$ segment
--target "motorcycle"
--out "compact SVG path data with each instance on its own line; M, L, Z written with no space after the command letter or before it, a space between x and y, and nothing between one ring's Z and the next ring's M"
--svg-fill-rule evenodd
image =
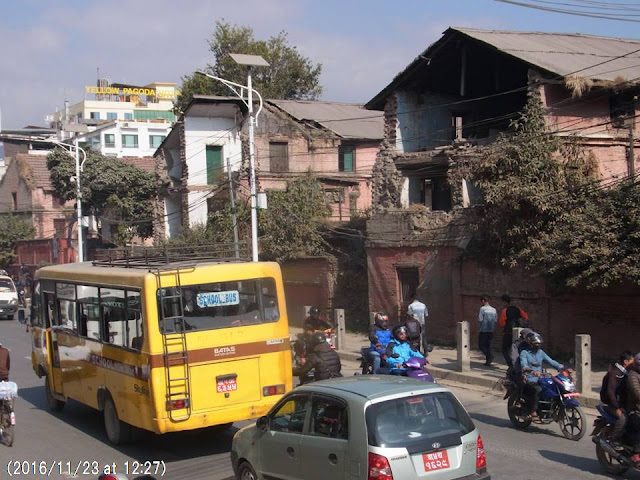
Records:
M640 471L640 464L632 462L631 458L634 454L634 449L628 445L636 443L633 439L629 438L630 433L625 433L621 439L620 449L616 449L610 442L610 438L614 428L617 418L605 410L603 404L596 407L600 415L594 421L594 429L591 434L592 440L595 444L597 458L601 466L610 474L621 475L631 468Z
M370 347L362 347L360 351L361 356L357 359L360 363L361 374L365 375L374 373L373 369L373 365L370 354ZM385 353L381 353L381 364L384 368L386 361L387 357ZM426 353L427 358L428 357L428 353L432 351L433 347L430 344ZM429 363L427 359L424 365L420 367L421 369ZM420 358L418 357L411 357L414 358Z
M15 382L3 381L0 384L0 441L7 446L11 447L14 442L15 419L14 404L14 399L17 395L18 387Z
M425 381L432 383L437 383L431 374L431 373L426 370L426 365L428 364L428 360L425 358L415 357L411 357L405 362L406 370L406 376L412 378Z
M568 370L564 370L555 376L545 373L537 380L542 390L540 394L537 421L542 424L559 423L562 434L568 439L576 441L580 440L585 434L585 417L576 398L580 395L576 391L575 384ZM507 380L507 391L504 398L509 400L507 405L509 418L515 427L519 429L526 429L534 420L530 413L529 401L524 393L526 385Z

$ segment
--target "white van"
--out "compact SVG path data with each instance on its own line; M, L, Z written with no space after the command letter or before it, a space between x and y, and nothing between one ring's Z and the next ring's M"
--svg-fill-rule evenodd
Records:
M12 279L8 276L0 276L0 318L4 317L12 320L18 308L19 301L18 300L18 293Z

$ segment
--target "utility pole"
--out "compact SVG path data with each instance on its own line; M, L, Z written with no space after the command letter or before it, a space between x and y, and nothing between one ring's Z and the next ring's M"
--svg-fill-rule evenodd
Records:
M226 160L227 166L228 177L229 183L229 191L231 207L231 216L233 232L234 240L235 257L239 259L239 246L238 229L237 220L235 199L234 195L234 191L230 161L228 156Z
M75 149L76 182L77 208L77 224L78 228L77 232L78 242L78 262L84 262L84 253L82 217L82 201L81 178L81 167L79 157L78 137L76 133L74 145Z
M633 180L635 177L635 165L634 142L635 144L634 135L634 119L632 119L628 127L629 129L629 143L630 141L629 148L629 177Z
M252 261L258 262L258 254L257 209L256 187L255 172L255 157L254 134L253 89L252 88L251 65L248 66L247 88L248 92L249 138L250 172L251 217L252 237Z

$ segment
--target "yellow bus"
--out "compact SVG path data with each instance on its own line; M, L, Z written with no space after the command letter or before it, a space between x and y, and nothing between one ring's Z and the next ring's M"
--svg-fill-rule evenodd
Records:
M32 365L37 375L44 378L48 407L60 411L69 397L103 412L106 434L110 442L118 444L131 439L131 426L161 434L218 425L228 426L232 423L264 415L292 386L292 370L288 327L282 278L278 264L268 262L212 261L202 258L192 261L173 261L168 254L159 259L146 252L137 257L42 267L35 276L30 322L32 335Z

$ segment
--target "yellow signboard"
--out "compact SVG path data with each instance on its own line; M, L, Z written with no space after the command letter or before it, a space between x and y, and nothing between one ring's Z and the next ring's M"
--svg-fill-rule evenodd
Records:
M91 93L99 95L137 95L154 96L160 98L172 99L176 93L174 90L167 89L159 90L148 88L127 87L123 88L119 88L107 86L108 87L89 86L85 86L86 93Z

